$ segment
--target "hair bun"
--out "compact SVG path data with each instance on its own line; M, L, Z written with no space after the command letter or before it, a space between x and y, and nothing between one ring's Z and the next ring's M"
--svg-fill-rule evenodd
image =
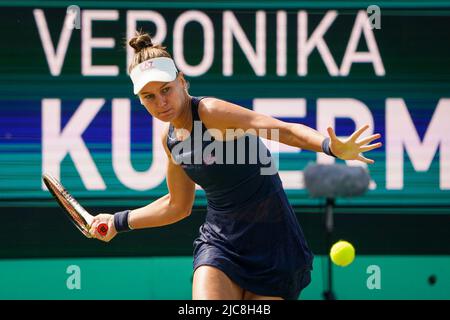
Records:
M154 46L153 45L150 35L147 33L137 33L136 36L130 39L129 44L132 48L134 48L135 53L138 53L145 48L150 47Z

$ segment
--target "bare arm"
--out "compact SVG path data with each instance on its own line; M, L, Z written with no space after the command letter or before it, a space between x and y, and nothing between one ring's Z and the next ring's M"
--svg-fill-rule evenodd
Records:
M195 183L189 178L181 167L173 162L170 153L166 145L167 129L162 138L162 142L167 155L169 159L167 167L167 174L166 179L169 193L144 207L133 210L129 213L129 224L133 229L137 229L161 226L174 223L190 215L195 196Z
M322 142L325 137L316 130L301 124L291 123L286 122L273 118L269 116L252 111L238 105L214 98L204 98L199 110L202 120L208 128L216 128L222 131L229 129L242 129L245 131L251 129L256 130L257 135L263 129L267 129L267 139L273 139L277 137L272 137L271 130L277 130L279 142L292 146L318 152L322 151Z
M314 129L301 124L289 123L247 109L238 105L214 98L205 98L200 105L199 110L200 117L205 124L207 128L214 128L224 132L228 129L241 129L245 131L250 129L255 130L256 135L267 134L264 138L274 140L278 139L281 143L300 148L317 152L323 152L322 147L322 143L326 137ZM375 162L366 158L360 153L365 152L381 147L381 143L377 143L370 145L365 145L381 137L381 134L375 134L360 140L357 140L368 127L367 125L357 130L347 140L342 140L336 137L331 126L327 129L330 140L330 148L334 155L341 159L348 160L358 160L370 164ZM277 136L272 136L272 130L276 130ZM267 129L263 131L260 129Z

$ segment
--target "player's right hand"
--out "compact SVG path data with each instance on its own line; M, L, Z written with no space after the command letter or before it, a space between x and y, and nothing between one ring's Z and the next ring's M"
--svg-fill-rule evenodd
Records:
M117 232L114 225L114 216L110 214L100 214L96 216L95 216L89 231L91 237L105 242L109 242L110 241L116 236ZM107 234L103 236L98 232L97 227L97 226L102 223L103 223L107 224L108 228Z

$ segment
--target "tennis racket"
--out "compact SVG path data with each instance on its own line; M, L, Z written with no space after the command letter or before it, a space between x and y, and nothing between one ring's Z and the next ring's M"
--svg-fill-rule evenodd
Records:
M83 233L86 237L91 238L89 231L91 225L94 217L87 212L76 200L63 186L58 180L49 174L43 174L43 180L48 189L66 213L71 222ZM97 231L103 236L107 235L108 230L108 226L106 223L102 223L97 226Z

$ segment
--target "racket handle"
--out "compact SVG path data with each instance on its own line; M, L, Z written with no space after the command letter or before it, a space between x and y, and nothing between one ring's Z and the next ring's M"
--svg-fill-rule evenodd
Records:
M105 236L107 234L108 230L108 225L106 223L102 223L97 226L97 231L103 236Z

